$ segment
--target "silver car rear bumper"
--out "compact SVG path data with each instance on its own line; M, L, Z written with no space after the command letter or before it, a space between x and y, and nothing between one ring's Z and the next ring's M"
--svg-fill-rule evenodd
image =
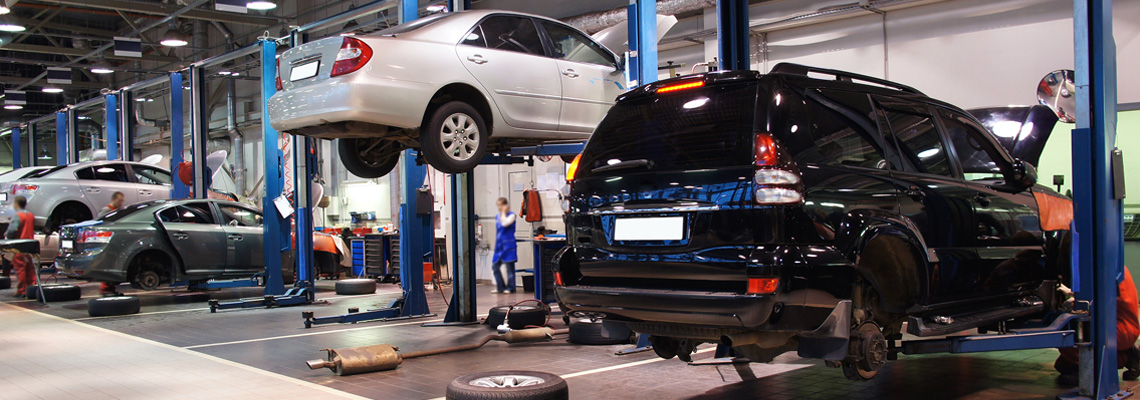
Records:
M429 101L439 88L432 84L376 78L359 71L347 76L328 79L321 82L280 92L269 99L268 110L272 127L280 131L292 131L297 129L350 121L401 128L415 128L421 124Z

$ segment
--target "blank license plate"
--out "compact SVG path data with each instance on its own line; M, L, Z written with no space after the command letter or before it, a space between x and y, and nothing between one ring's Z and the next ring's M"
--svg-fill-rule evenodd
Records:
M69 240L62 240L60 243L62 249L73 249L74 246L73 241Z
M8 199L8 194L4 192L0 192L0 202L6 202Z
M615 220L614 241L665 241L682 240L684 236L684 217L679 216L673 217L631 218L619 218Z
M317 75L318 70L321 62L317 61L295 66L290 70L290 81L295 81L310 78Z

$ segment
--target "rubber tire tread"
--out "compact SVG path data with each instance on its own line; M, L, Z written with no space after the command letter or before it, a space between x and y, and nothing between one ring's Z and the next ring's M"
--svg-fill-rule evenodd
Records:
M453 380L448 386L446 392L446 399L451 400L569 400L569 392L567 383L559 376L543 372L533 371L488 371L464 375ZM516 388L492 388L473 386L468 383L473 380L482 377L496 375L528 375L542 378L546 381L541 384Z

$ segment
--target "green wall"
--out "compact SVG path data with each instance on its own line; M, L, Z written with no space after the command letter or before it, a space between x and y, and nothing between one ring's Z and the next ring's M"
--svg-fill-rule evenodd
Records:
M1124 212L1140 214L1140 110L1122 112L1118 113L1117 142L1117 147L1122 150L1125 157L1126 198L1124 200ZM1064 193L1072 188L1071 167L1073 163L1071 152L1071 131L1076 125L1059 122L1054 129L1044 149L1038 166L1039 178L1040 183L1053 187L1053 175L1064 175L1066 180L1060 192Z

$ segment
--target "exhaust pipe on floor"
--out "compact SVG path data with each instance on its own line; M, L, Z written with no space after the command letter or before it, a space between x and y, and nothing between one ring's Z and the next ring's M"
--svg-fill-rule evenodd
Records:
M539 342L553 339L554 335L568 333L568 329L555 330L550 328L543 327L510 331L504 334L489 335L475 343L429 350L400 353L398 348L387 344L339 349L324 349L327 353L328 360L311 360L306 362L307 366L313 370L328 368L338 375L342 376L396 369L404 359L415 358L462 351L474 350L493 340L509 343Z

